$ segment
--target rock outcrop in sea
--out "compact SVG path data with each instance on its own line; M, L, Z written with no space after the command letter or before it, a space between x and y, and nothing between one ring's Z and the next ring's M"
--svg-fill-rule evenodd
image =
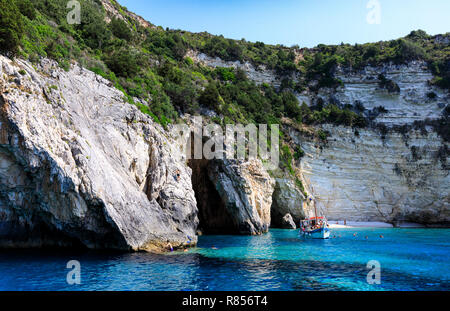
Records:
M193 169L193 176L192 181L198 203L200 224L199 228L200 232L210 234L238 234L257 235L268 232L271 221L272 196L274 189L274 181L265 170L260 160L243 161L223 159L203 160L189 160L188 165Z
M241 161L224 159L226 160L216 160L208 173L211 180L221 199L221 202L226 209L230 217L230 225L234 228L234 232L254 235L268 232L271 221L271 216L272 196L275 183L264 168L260 160Z

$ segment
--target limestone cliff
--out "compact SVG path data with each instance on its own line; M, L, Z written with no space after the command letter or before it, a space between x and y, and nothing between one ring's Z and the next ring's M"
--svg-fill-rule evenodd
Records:
M0 247L65 246L83 246L91 248L114 248L128 250L160 250L166 248L168 241L176 248L188 242L197 243L195 231L198 223L196 202L191 183L191 170L182 162L177 162L170 156L176 146L164 130L133 106L124 102L122 93L110 86L110 82L78 66L74 66L66 73L53 62L45 59L35 68L29 63L19 60L14 62L4 57L0 57Z
M429 125L432 121L448 118L446 110L450 103L450 95L445 91L428 83L433 77L425 62L413 61L399 66L391 63L376 67L369 66L361 70L340 67L336 68L335 77L343 83L337 88L321 88L316 92L306 91L297 95L298 99L310 106L318 104L334 104L340 107L348 107L363 114L370 122L368 129L360 130L329 125L316 127L313 131L322 130L330 134L329 142L324 143L290 125L286 127L292 146L300 146L307 155L296 164L298 173L304 184L306 192L314 198L319 210L332 219L343 219L365 221L385 221L394 223L408 221L434 225L449 223L449 197L450 189L448 141L443 136L449 136L446 132L436 133L437 129ZM291 214L295 223L312 213L311 203L302 209L305 198L292 177L285 174L275 177L276 182L272 208L272 226L281 227L284 215ZM188 56L198 63L213 67L231 67L243 69L251 79L257 83L280 84L280 79L273 71L255 67L248 63L228 62L199 53L189 51ZM380 74L397 87L399 91L391 92L380 86Z
M433 77L425 62L413 61L408 64L396 65L391 63L376 67L369 67L356 71L340 67L336 71L336 78L342 81L342 85L336 89L322 88L317 93L305 92L298 96L300 102L305 102L309 105L317 104L319 100L325 104L330 103L336 104L342 107L348 105L359 109L363 109L366 116L372 118L376 118L376 122L383 123L389 126L394 125L410 124L416 121L440 118L442 111L450 101L448 94L442 89L430 85L429 82ZM380 87L379 74L398 85L400 92L391 93ZM374 109L381 106L386 110L381 113L374 113Z
M195 62L205 66L213 67L214 68L219 67L234 68L243 70L249 78L258 84L266 83L278 86L282 83L277 76L274 71L268 69L263 65L256 67L252 64L248 62L244 62L236 61L232 62L223 60L219 57L213 58L203 53L198 52L193 50L189 50L185 55L190 58Z
M355 71L349 68L337 67L335 75L342 83L337 89L322 88L317 92L306 91L297 96L300 102L304 102L310 106L317 104L334 104L340 107L349 107L364 114L371 123L368 129L355 131L349 128L330 126L323 127L331 136L326 145L287 125L287 130L295 145L301 146L307 155L297 165L299 173L305 182L306 191L314 197L320 210L332 219L367 220L392 222L411 221L431 225L449 223L449 199L450 187L448 142L436 133L433 127L425 125L416 130L410 128L416 122L428 122L447 117L445 110L450 103L450 95L443 90L429 84L433 76L424 62L414 61L404 65L387 64ZM272 211L272 225L280 228L284 216L289 213L296 223L311 212L311 206L303 209L304 196L296 186L292 176L279 176L276 180ZM262 68L255 69L250 63L228 62L202 54L190 52L189 56L197 62L213 67L233 67L243 69L251 79L258 83L271 83L278 86L280 78L273 72ZM380 86L380 74L399 88L399 92L390 92ZM396 131L392 131L392 127L398 127ZM403 132L397 131L403 127Z
M253 158L244 160L238 160L228 156L219 157L209 160L205 158L199 159L192 159L194 152L194 135L197 135L197 140L205 142L214 140L214 136L196 127L199 125L206 126L210 124L208 116L196 122L193 116L186 114L183 119L189 127L190 139L187 144L190 148L190 158L187 162L192 169L192 183L196 196L199 212L200 223L199 228L201 233L212 234L235 234L258 235L268 232L271 222L271 211L275 180L271 177L260 159Z
M368 128L362 130L328 125L315 128L329 133L329 137L325 143L311 138L311 136L289 127L290 138L305 151L306 155L298 165L303 175L309 190L329 218L365 221L384 221L394 223L408 221L431 225L448 224L450 220L449 201L450 186L448 133L429 124L443 124L449 121L446 109L450 102L450 95L441 89L433 87L428 83L433 77L423 62L412 62L407 65L398 65L388 64L382 67L368 67L360 71L351 71L340 68L335 75L344 83L336 89L323 89L316 93L305 92L300 99L311 105L319 101L362 110L371 123ZM399 91L391 93L380 87L379 78L380 73L399 87ZM376 109L381 106L385 109Z
M449 146L443 143L438 135L432 131L425 135L419 131L410 131L407 138L402 133L390 132L384 138L374 130L359 130L359 136L350 128L342 127L324 126L324 130L330 131L331 136L325 144L311 139L294 130L290 133L296 143L301 145L306 154L300 163L300 168L309 189L318 205L331 220L346 219L356 221L383 221L393 223L405 221L426 224L442 224L450 222L450 178L448 166L448 153L444 150Z

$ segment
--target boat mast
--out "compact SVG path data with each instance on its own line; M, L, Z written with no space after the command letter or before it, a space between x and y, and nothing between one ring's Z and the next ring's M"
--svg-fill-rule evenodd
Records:
M317 212L316 203L314 200L313 205L314 203L315 217L317 221Z

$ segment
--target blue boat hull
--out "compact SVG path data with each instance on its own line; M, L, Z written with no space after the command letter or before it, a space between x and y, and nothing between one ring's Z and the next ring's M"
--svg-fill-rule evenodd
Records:
M304 237L306 237L316 239L328 239L330 236L330 229L326 227L324 228L322 228L311 231L303 231L302 233Z

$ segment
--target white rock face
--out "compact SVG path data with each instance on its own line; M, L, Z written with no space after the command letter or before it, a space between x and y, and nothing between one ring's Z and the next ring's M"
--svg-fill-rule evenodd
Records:
M187 52L186 56L191 58L194 62L199 63L205 66L213 67L214 68L218 67L233 68L241 69L246 72L249 79L253 81L257 84L262 84L264 83L271 84L277 87L281 84L280 80L276 77L275 71L269 70L264 66L260 66L256 69L251 63L247 62L242 63L239 61L225 61L217 57L215 58L209 56L203 53L200 53L196 51L191 50Z
M383 140L381 133L373 129L359 130L359 138L351 128L328 126L322 128L332 134L326 145L302 136L293 129L290 134L308 155L301 160L301 171L310 193L314 195L317 204L331 220L344 219L358 221L381 221L395 223L403 221L411 221L430 225L449 223L449 204L450 182L448 160L448 144L434 132L431 127L427 127L428 134L412 131L404 134L389 132ZM442 119L444 109L450 102L449 94L440 88L432 87L428 83L433 77L424 62L412 62L407 65L398 65L388 64L378 68L368 67L356 73L339 68L336 73L336 77L343 81L343 85L335 90L329 89L322 89L316 94L303 93L298 96L299 100L311 105L321 98L325 104L334 103L341 106L363 104L367 112L382 105L388 112L377 116L374 121L388 126L411 124L415 121ZM379 73L395 82L400 88L400 94L390 93L378 86ZM434 99L430 99L429 92L436 95Z
M191 172L184 162L177 161L171 156L178 147L159 125L154 124L149 117L139 112L137 108L124 102L122 93L111 87L109 82L91 72L74 65L69 72L62 71L55 62L44 60L35 70L31 64L18 60L16 64L4 57L0 58L0 247L26 247L48 245L82 245L92 248L113 248L139 250L162 250L170 242L175 248L189 241L196 242L195 231L198 223L196 202L191 182ZM180 173L180 178L176 178L176 172Z
M448 45L450 44L450 35L446 34L442 35L443 34L435 36L434 42L435 44Z
M374 67L369 66L356 72L339 67L335 76L343 82L343 86L336 89L321 88L317 94L307 91L296 95L300 103L305 103L310 106L320 99L326 104L331 103L336 103L343 106L348 105L355 106L358 101L366 108L366 113L375 108L382 106L388 111L377 116L375 122L386 124L387 126L408 124L427 119L438 119L447 105L450 104L450 94L437 87L428 84L434 77L424 61L413 61L406 65L385 64L384 66ZM274 71L268 70L263 66L256 68L248 62L242 63L238 61L233 62L211 57L202 53L190 50L186 56L190 57L196 62L211 67L240 68L246 72L249 79L258 84L267 83L279 87L281 83ZM400 88L400 94L393 94L379 87L378 74L382 74L388 79L396 83ZM434 93L437 97L429 98L428 93Z
M339 67L336 72L336 77L343 82L343 86L336 89L321 88L317 94L307 91L296 95L301 105L303 102L310 106L320 99L326 104L331 103L336 103L343 106L348 105L355 106L358 101L366 108L366 113L380 106L384 107L389 112L380 114L375 118L375 122L386 124L387 126L408 124L427 119L439 119L446 106L450 104L450 95L441 89L428 83L434 78L424 61L413 61L406 65L385 64L384 66L374 67L369 66L356 72ZM242 63L238 61L232 62L216 58L194 51L190 51L186 54L196 62L211 67L239 68L245 71L250 79L258 84L267 83L279 87L281 83L275 72L268 70L263 66L256 68L248 62ZM400 94L393 94L379 87L378 74L382 74L388 79L396 83L400 88ZM435 98L428 97L429 93L435 93ZM440 39L445 42L447 37Z
M391 64L380 67L368 67L358 72L352 72L348 73L341 69L337 71L336 78L340 79L345 84L336 90L327 89L325 88L321 89L317 95L305 93L298 96L299 102L304 102L310 105L319 98L323 99L325 103L333 102L337 102L343 105L354 105L359 101L367 110L371 110L377 107L382 106L389 111L380 115L376 118L376 122L383 123L387 125L395 125L410 124L414 122L427 119L439 119L443 110L450 102L450 98L449 94L439 88L430 86L428 82L434 77L427 67L425 62L412 62L407 65L395 65ZM397 83L401 90L399 94L391 94L387 91L378 87L378 76L381 72L385 77ZM432 92L436 94L436 98L431 99L426 95Z
M317 205L330 220L379 221L394 223L404 221L426 224L441 224L450 222L450 191L449 158L443 149L450 147L433 132L424 135L416 131L408 132L408 139L398 133L389 133L383 141L379 133L369 129L359 131L359 137L355 136L352 129L344 127L323 126L331 135L326 146L303 136L292 129L290 135L297 144L301 145L306 154L301 163L301 169L309 191L315 197Z
M297 187L292 179L287 177L280 177L275 179L276 181L275 189L273 197L272 216L272 225L275 227L283 227L283 219L286 214L289 214L293 220L294 223L297 224L308 216L303 207L303 203L306 199L302 193Z

